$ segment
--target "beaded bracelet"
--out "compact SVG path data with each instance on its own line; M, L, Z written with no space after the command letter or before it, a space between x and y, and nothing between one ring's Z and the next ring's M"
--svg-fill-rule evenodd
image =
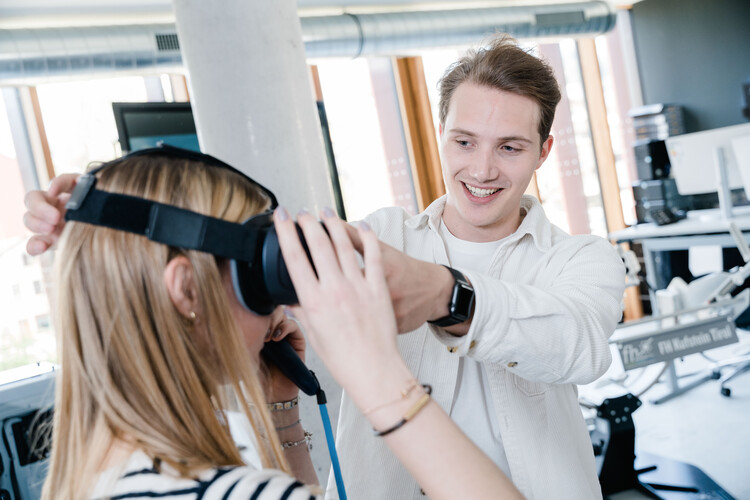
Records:
M295 396L294 398L288 401L276 402L267 404L268 409L272 412L279 411L283 411L290 410L297 406L299 401L299 396Z
M373 429L374 435L377 437L382 437L391 433L403 426L417 415L429 402L431 398L430 396L431 392L431 386L426 384L422 386L425 390L425 394L405 413L401 420L391 427L381 431Z

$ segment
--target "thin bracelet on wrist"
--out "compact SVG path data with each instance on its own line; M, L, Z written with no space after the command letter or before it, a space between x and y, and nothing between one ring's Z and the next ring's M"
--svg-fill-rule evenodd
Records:
M383 437L395 431L400 428L416 416L429 402L431 398L430 396L431 392L431 386L426 384L422 386L425 390L425 392L422 396L404 415L396 424L386 429L379 431L373 428L374 435L377 437Z
M272 412L290 410L297 406L299 401L299 396L295 396L293 399L286 401L270 403L267 404L268 410Z
M276 431L281 431L290 429L296 426L301 423L301 419L297 419L296 421L290 424L284 426L278 427L275 428Z
M307 445L308 449L312 449L311 440L313 434L305 429L303 438L297 441L287 441L281 443L281 448L285 450L291 448L299 446L303 444Z
M419 382L415 379L412 379L409 383L407 387L401 390L400 397L390 401L381 404L371 408L370 408L362 413L366 416L384 408L390 405L395 404L407 398L411 392L420 386Z

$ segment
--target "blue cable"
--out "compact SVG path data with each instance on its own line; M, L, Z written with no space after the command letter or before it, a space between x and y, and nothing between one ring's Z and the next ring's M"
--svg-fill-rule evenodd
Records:
M326 405L325 393L321 390L317 394L317 398L322 421L324 428L330 457L339 496L339 500L347 500L344 484L337 453L330 420Z
M330 420L326 405L326 397L315 374L304 365L288 342L267 343L263 350L263 354L281 369L281 371L305 393L310 396L315 395L317 399L325 432L330 457L339 496L339 500L347 500L346 494L337 453Z

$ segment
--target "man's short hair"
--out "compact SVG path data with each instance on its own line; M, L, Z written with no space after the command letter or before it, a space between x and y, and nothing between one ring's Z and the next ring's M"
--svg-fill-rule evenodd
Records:
M560 89L551 67L545 62L519 47L516 41L508 36L497 36L488 45L476 50L472 49L447 69L439 83L440 98L439 107L439 123L444 126L452 96L458 86L466 81L482 86L529 97L539 105L540 114L538 122L538 129L542 144L548 138L554 117L556 107L561 98Z

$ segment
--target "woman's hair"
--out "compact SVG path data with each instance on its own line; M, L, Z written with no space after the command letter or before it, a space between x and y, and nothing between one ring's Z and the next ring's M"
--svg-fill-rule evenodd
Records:
M42 498L81 498L87 495L113 439L125 440L157 461L168 463L186 476L199 469L243 464L223 412L239 406L252 424L262 465L289 471L266 406L257 366L253 366L231 312L219 266L227 263L203 252L180 249L149 241L147 237L83 223L67 223L57 255L57 308L58 356L62 367L57 381L50 467ZM130 157L104 167L97 175L98 189L146 198L237 223L268 208L269 200L261 191L235 172L196 161L153 155ZM200 331L173 306L163 276L169 260L183 254L191 263L201 306Z

